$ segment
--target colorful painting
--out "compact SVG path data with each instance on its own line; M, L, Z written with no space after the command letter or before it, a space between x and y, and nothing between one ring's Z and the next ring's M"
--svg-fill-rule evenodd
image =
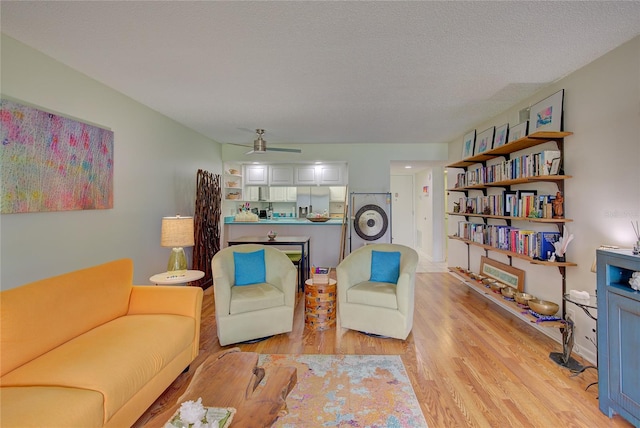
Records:
M465 159L472 156L474 152L474 146L476 137L476 133L475 129L464 136L463 144L463 148L462 159Z
M510 142L523 138L527 136L528 128L528 121L526 121L516 125L509 130L508 141L509 142Z
M2 183L0 206L0 213L18 213L98 209L109 209L113 207L113 147L114 135L111 131L3 99L0 104L0 163Z
M508 131L509 133L509 127L508 123L496 128L495 135L493 143L493 149L503 146L507 141Z
M492 146L494 137L495 127L491 127L483 132L477 136L477 140L476 149L474 154L477 155L485 152L492 149Z
M530 132L533 133L540 131L562 131L563 127L563 106L564 90L561 90L532 106L530 112Z

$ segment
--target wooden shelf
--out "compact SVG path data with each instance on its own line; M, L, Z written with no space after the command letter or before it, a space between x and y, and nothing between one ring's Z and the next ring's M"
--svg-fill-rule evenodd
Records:
M514 152L542 144L552 140L560 140L567 136L573 135L573 132L552 132L540 131L513 141L494 149L488 151L447 165L447 167L456 168L463 168Z
M534 264L550 266L563 267L573 267L578 265L576 263L568 262L552 262L540 260L535 259L526 255L505 250L494 247L490 245L482 244L472 241L453 235L449 235L448 238L461 241L469 245L477 246L486 250L504 254L508 256L524 260Z
M560 182L573 177L569 175L549 175L545 176L534 176L502 181L496 182L486 183L462 187L455 187L446 190L448 191L457 191L480 190L493 187L506 187L514 185L538 182Z
M543 327L554 328L565 328L565 322L561 320L557 321L540 321L528 312L528 309L520 307L517 303L507 300L500 294L494 292L483 284L454 268L449 268L449 271L457 276L461 277L466 285L482 294L487 298L516 315L523 320Z
M446 212L446 214L451 215L461 216L468 217L474 217L496 219L508 220L513 221L524 221L540 223L562 223L573 222L573 220L564 218L557 219L553 218L540 218L518 217L507 216L491 215L470 213L450 212Z

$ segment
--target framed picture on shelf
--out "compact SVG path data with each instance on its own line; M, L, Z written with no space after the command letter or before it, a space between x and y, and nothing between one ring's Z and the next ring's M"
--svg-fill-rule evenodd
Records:
M474 155L480 154L492 149L492 147L495 131L495 126L490 128L477 135L475 148Z
M563 104L564 88L554 94L532 106L530 110L529 123L530 121L530 134L540 131L563 131Z
M517 191L510 191L508 190L504 192L504 202L505 200L504 209L504 216L514 216L517 211Z
M549 175L555 175L559 174L560 170L560 165L561 159L559 158L555 158L557 159L553 159L550 170Z
M514 141L524 137L528 135L528 129L529 121L525 121L509 129L508 142Z
M464 136L463 145L462 160L472 156L474 153L474 146L476 138L476 129L468 133Z
M495 148L494 149L503 145L507 142L507 139L509 131L509 125L508 123L503 125L496 128L492 148Z
M524 289L525 271L489 258L481 255L480 273L486 276L488 276L516 289L521 293Z

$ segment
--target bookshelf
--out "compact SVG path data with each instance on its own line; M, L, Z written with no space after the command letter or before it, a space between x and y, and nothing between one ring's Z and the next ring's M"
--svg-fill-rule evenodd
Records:
M455 187L446 189L449 193L458 192L465 195L461 199L459 212L447 210L446 215L463 217L468 225L477 226L481 242L462 235L460 223L455 235L448 235L449 239L462 242L467 245L467 264L469 269L471 254L469 247L474 246L484 249L487 258L490 252L506 255L511 266L513 257L537 265L557 267L561 276L562 296L566 289L566 268L578 265L567 260L561 262L545 260L544 255L529 251L532 244L528 239L523 252L519 242L515 247L517 251L508 250L497 245L489 245L490 240L486 235L492 228L519 229L511 227L513 222L555 225L557 231L561 233L564 225L574 220L562 216L555 218L553 210L549 215L548 203L552 203L552 195L537 195L536 190L518 189L517 185L546 182L555 184L558 192L564 196L564 181L572 178L559 168L551 174L543 157L548 153L559 154L559 165L564 158L564 138L574 134L570 132L550 132L545 131L534 133L491 150L449 164L446 168L461 168L464 172L460 173ZM505 200L508 194L518 197L526 191L533 192L535 200L529 215L524 215L529 209L529 198L525 210L520 200L516 198L517 208L512 216L513 204L508 213L503 212L507 206ZM557 149L538 152L526 150L550 142L555 142ZM488 195L486 189L504 188L499 194ZM562 315L564 319L566 309L564 300L562 300ZM483 223L470 223L471 218L477 219ZM514 248L510 241L506 248ZM466 232L464 223L461 228ZM489 224L489 220L498 222Z

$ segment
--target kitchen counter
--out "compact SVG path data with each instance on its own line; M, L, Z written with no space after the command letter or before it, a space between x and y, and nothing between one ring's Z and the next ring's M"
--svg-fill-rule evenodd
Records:
M261 219L256 222L235 222L233 216L227 216L224 220L223 245L228 247L228 240L239 238L243 236L267 236L268 232L273 231L282 236L298 236L302 235L310 237L310 251L311 257L310 264L315 266L336 267L339 261L341 236L343 232L343 218L333 218L325 222L312 222L303 218L286 217L270 219Z
M302 219L291 217L285 217L269 219L261 219L256 222L249 222L235 221L233 216L229 216L224 219L224 225L230 225L234 224L243 225L293 225L316 226L324 226L331 225L329 226L342 225L344 220L341 218L332 218L326 222L313 222L306 219Z

